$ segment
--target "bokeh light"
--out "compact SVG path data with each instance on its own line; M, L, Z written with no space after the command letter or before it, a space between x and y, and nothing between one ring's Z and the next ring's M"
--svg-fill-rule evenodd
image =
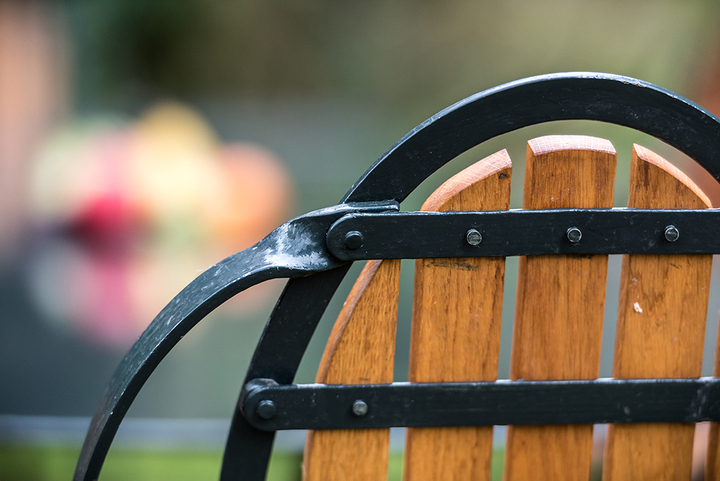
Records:
M136 120L123 122L92 120L61 126L41 147L33 167L31 179L31 219L42 240L32 256L30 275L31 291L49 321L72 328L91 342L125 351L163 306L202 269L258 241L287 217L293 196L290 175L281 161L265 148L252 144L220 142L208 123L195 110L178 103L164 103L152 107ZM260 301L254 296L235 306L248 310Z

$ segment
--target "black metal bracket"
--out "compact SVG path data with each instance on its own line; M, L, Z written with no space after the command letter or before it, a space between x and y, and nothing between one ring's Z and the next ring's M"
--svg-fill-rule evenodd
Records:
M644 210L622 209L583 209L523 210L472 212L395 212L364 214L348 214L333 224L327 235L328 250L340 260L438 258L563 254L720 254L720 209L688 210ZM467 238L471 228L477 232L473 238Z
M720 378L700 378L696 379L637 380L603 379L584 381L508 381L453 383L398 383L379 385L278 385L273 380L257 379L247 384L243 392L242 411L249 423L258 429L266 431L297 429L362 429L369 428L557 424L720 421Z

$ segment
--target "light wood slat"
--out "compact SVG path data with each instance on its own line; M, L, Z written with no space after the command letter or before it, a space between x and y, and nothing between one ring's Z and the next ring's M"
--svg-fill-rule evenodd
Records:
M400 266L400 260L368 261L347 299L334 326L320 364L316 382L328 384L351 384L390 383L393 379L393 374ZM337 430L309 431L304 458L303 475L305 480L385 481L387 477L389 438L389 429L369 429L365 430Z
M692 378L701 376L702 357L711 272L712 255L624 255L622 263L620 294L613 371L615 378ZM603 480L689 480L691 473L694 424L653 424L611 425L608 432L603 473ZM662 209L701 209L710 207L710 201L688 177L656 153L634 144L632 155L628 207Z
M493 381L497 378L505 262L505 258L459 258L455 259L425 259L416 261L409 378L411 382ZM492 451L492 427L446 427L407 429L404 477L405 481L466 480L489 480ZM511 160L504 150L478 162L450 179L431 195L424 204L422 211L506 210L510 203Z
M511 378L530 380L590 379L598 377L607 269L607 255L569 256L533 256L520 258L511 362ZM579 207L584 208L612 208L616 152L607 140L581 136L550 136L532 140L528 143L523 204L526 209ZM587 480L590 472L592 441L592 425L568 425L564 426L516 426L508 428L505 458L504 479L508 481L529 480Z

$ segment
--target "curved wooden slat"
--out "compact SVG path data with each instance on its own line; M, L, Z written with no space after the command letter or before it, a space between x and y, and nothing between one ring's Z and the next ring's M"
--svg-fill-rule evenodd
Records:
M710 282L712 255L625 255L622 262L620 295L613 370L613 378L692 378L701 376L702 356ZM613 425L609 427L602 479L609 481L632 479L643 480L689 480L691 473L694 424L654 424ZM710 201L686 175L656 153L634 144L632 153L628 207L660 209L701 209L710 207Z
M424 259L416 261L409 378L411 382L491 381L497 378L505 262L505 258L458 258L454 259ZM492 451L492 427L451 427L445 428L411 428L407 430L404 477L405 481L464 480L489 480ZM505 210L509 207L512 166L508 153L503 150L474 164L451 178L433 193L422 206L423 211Z
M393 379L393 374L400 266L400 260L368 261L346 301L334 326L320 364L316 382L327 384L353 384L390 383ZM337 430L309 431L304 456L303 476L307 481L330 480L384 481L387 476L389 429L369 429L365 430Z
M520 257L511 364L511 378L530 380L591 379L598 377L607 269L607 255ZM528 209L577 207L584 208L612 208L616 152L607 140L581 136L549 136L528 141L523 206ZM504 480L587 480L590 472L592 441L592 425L568 425L564 426L512 426L508 428L504 475Z

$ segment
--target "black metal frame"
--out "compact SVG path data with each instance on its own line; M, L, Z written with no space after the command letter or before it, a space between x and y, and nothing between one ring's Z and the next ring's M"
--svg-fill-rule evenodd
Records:
M303 386L282 388L290 384L319 319L350 265L348 260L372 257L425 257L427 252L440 253L445 257L480 255L496 248L494 255L538 254L542 248L517 242L518 232L547 237L553 253L664 252L720 252L716 247L718 235L717 211L684 213L621 210L605 211L577 210L529 213L463 213L441 216L397 213L399 203L428 176L451 159L485 140L529 125L558 120L597 120L625 126L653 135L690 156L720 181L720 120L697 105L669 91L635 79L608 74L572 73L540 76L506 84L475 95L445 109L411 131L373 165L349 191L338 206L301 216L283 225L259 243L213 266L187 286L155 319L120 364L94 416L76 470L75 480L95 480L122 418L149 375L184 334L220 304L242 290L270 278L291 277L269 319L252 359L228 437L220 479L264 480L275 432L260 430L243 413L244 402L249 402L251 389L280 396L308 392ZM612 385L616 394L643 395L658 393L674 395L696 382L711 395L699 418L716 419L716 383L710 380L653 382L596 381L529 384L495 383L496 389L529 389L548 392L547 401L571 394L582 384L581 396ZM380 396L409 395L427 396L430 388L403 384L386 387L347 387ZM432 223L440 219L454 225L454 238L444 247L446 239L433 237ZM464 245L461 234L473 227L483 232L483 241L477 246ZM578 227L584 234L580 242L568 243L567 228ZM663 234L670 222L681 232L675 243ZM494 387L466 388L468 398L491 392ZM603 422L608 413L599 409L584 422ZM458 386L438 385L438 396L448 395ZM271 380L281 387L267 386L258 390L258 379ZM493 424L502 421L528 423L529 418L499 418ZM678 413L690 397L671 408L658 407ZM362 234L349 243L346 236L351 230ZM404 223L404 231L388 227L394 222ZM631 411L649 409L644 405L632 405ZM504 219L497 230L491 219ZM556 416L555 422L576 422ZM311 387L320 393L331 388ZM547 222L559 222L545 230ZM343 427L330 423L323 427ZM506 229L513 222L516 230Z

